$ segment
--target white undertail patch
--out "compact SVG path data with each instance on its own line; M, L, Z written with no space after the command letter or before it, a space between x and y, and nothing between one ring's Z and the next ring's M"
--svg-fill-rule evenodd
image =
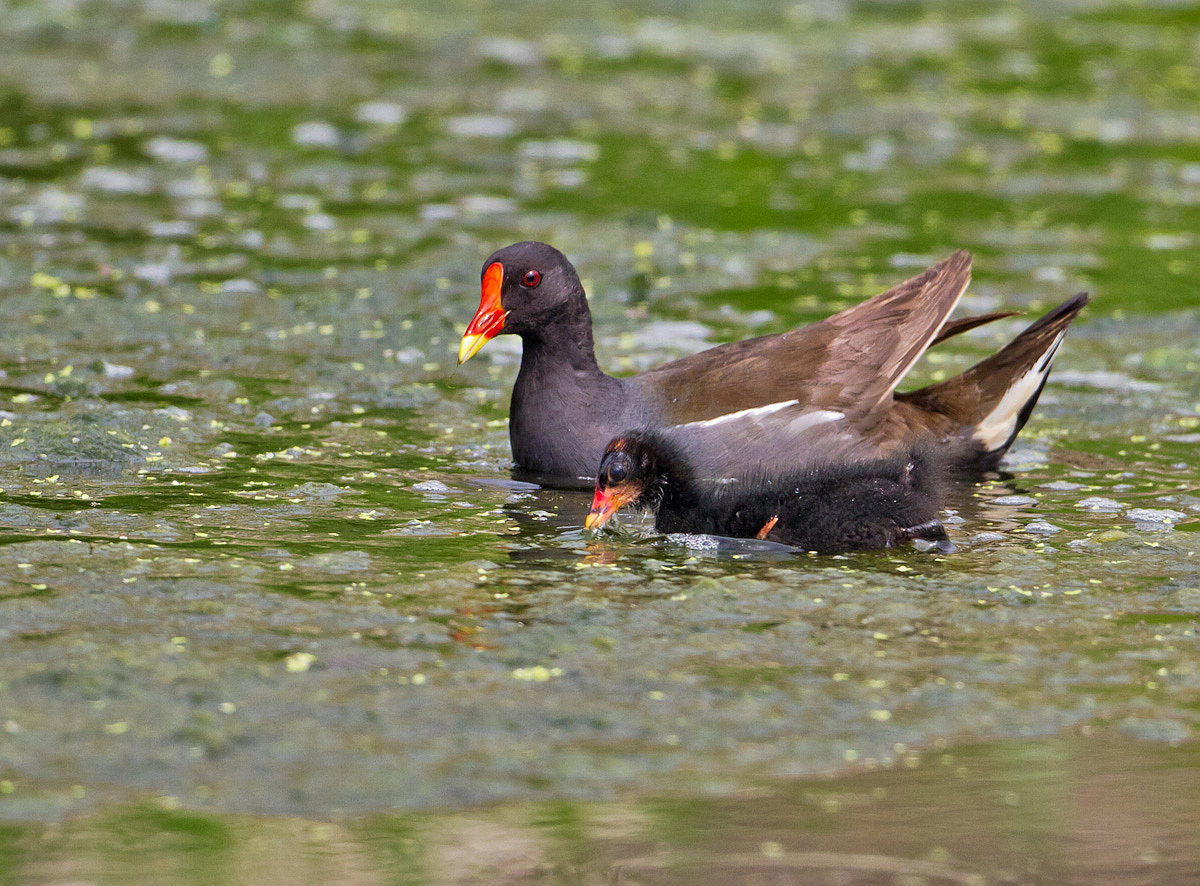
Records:
M1013 436L1021 412L1030 399L1036 395L1049 372L1056 352L1065 335L1066 329L1060 332L1046 352L1023 374L1009 387L994 408L978 423L972 438L981 443L985 451L992 452L1007 444Z

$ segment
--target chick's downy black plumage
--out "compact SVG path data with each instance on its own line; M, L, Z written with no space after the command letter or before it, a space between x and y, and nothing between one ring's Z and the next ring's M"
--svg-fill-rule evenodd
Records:
M611 441L601 462L589 527L600 527L623 505L656 507L655 529L665 533L689 533L765 539L823 553L893 547L912 541L925 548L953 549L938 516L943 496L942 471L934 454L927 446L876 460L808 467L786 475L757 477L738 482L702 481L696 478L683 455L667 436L650 430L626 433Z

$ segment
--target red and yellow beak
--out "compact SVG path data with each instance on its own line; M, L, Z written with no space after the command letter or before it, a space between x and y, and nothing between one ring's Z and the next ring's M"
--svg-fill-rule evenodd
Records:
M486 269L482 279L480 304L461 341L458 358L459 365L470 359L492 338L502 330L507 313L501 305L501 292L504 268L501 263L495 262Z
M637 496L635 491L619 486L614 486L604 490L598 486L595 492L590 512L585 521L585 528L599 530L615 515L620 508L628 504Z

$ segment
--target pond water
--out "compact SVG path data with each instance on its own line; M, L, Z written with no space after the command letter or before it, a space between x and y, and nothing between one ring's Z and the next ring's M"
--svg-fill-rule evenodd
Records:
M1194 830L1200 688L1200 151L1200 16L1191 5L1120 3L641 3L563 11L558 4L394 3L214 4L176 0L105 5L63 0L0 7L0 820L0 882L124 882L139 876L217 883L292 870L291 880L378 882L1105 882L1181 882L1200 873ZM957 554L892 552L821 558L690 547L654 535L643 520L593 540L581 528L591 495L513 482L505 421L520 343L503 336L455 371L458 338L477 305L480 262L495 248L526 237L553 243L572 256L591 295L602 366L627 373L710 344L795 327L878 292L960 247L976 255L966 311L1041 311L1083 289L1095 299L1069 333L1041 402L998 475L955 493L947 517ZM913 385L952 374L1011 339L1029 316L947 341L914 370Z

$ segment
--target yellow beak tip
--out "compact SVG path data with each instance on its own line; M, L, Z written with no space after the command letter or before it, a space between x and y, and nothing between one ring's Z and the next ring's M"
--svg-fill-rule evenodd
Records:
M615 510L605 512L601 511L589 513L585 520L585 528L589 530L601 530L615 515Z
M488 339L481 335L464 335L460 344L458 355L458 365L461 365L473 357L486 343Z

